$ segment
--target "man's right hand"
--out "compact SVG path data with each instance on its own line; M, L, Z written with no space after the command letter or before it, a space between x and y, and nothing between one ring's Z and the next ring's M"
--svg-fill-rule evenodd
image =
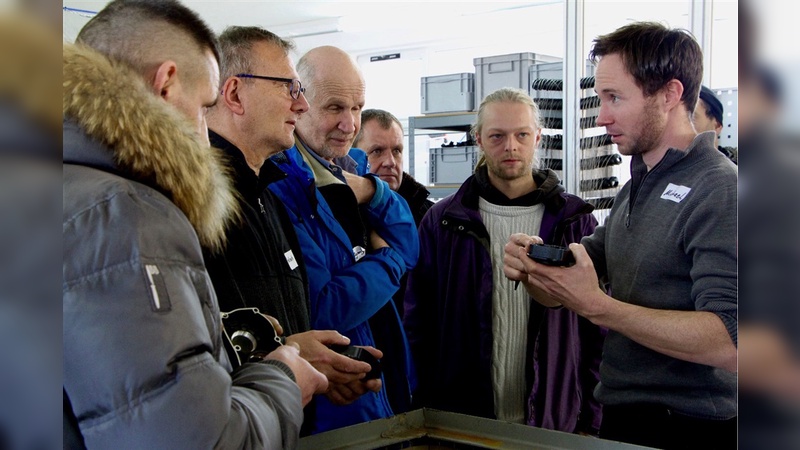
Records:
M296 382L301 391L302 401L303 406L307 405L315 394L319 394L327 392L329 384L326 376L316 369L307 361L301 357L299 348L297 344L287 344L280 347L267 355L265 360L275 360L283 362L291 369L294 374Z
M375 250L386 247L389 247L389 245L375 230L371 230L370 235L370 244L372 249Z
M382 380L379 378L363 381L359 377L359 379L351 381L347 383L331 383L328 391L326 394L327 398L335 405L346 405L351 403L367 392L379 392L382 387ZM358 346L373 355L376 359L380 359L383 355L382 351L370 346Z
M353 191L357 199L358 204L365 204L370 202L375 194L376 191L375 182L365 177L359 176L343 170L343 173L348 185Z

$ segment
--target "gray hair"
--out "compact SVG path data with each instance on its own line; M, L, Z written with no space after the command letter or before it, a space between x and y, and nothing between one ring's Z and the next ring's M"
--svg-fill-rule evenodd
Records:
M225 29L219 37L219 42L221 58L220 65L220 79L222 84L230 77L242 73L252 73L254 62L252 54L252 48L255 43L262 42L273 44L280 48L287 54L295 48L294 44L263 28L252 26L248 27L232 26Z

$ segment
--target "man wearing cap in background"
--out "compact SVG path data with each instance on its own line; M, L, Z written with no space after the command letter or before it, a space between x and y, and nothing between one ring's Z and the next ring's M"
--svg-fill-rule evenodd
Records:
M711 131L715 131L715 146L732 161L738 165L738 149L735 147L723 147L719 145L719 137L723 127L723 106L716 94L712 90L705 86L701 86L699 98L693 117L693 122L697 132Z

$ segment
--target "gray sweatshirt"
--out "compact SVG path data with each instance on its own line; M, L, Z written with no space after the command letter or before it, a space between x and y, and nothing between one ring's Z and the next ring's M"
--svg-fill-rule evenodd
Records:
M735 166L713 147L713 133L703 133L697 137L686 151L671 149L649 173L640 155L634 156L631 165L632 178L620 191L605 225L597 228L594 235L582 239L601 279L609 283L614 299L650 308L691 311L708 311L718 315L725 325L733 342L737 344L737 172ZM606 337L600 372L601 381L594 393L602 404L657 403L694 418L728 419L736 415L736 375L721 369L676 359L649 349L612 330Z

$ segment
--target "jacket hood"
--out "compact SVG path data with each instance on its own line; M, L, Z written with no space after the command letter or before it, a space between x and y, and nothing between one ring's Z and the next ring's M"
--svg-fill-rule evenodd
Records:
M201 244L213 250L221 250L225 240L225 230L229 222L238 217L238 208L229 173L222 159L222 153L210 148L179 111L152 93L140 75L122 63L112 61L99 53L84 46L63 44L63 113L65 120L75 121L89 137L103 144L112 154L116 171L127 178L143 183L165 194L186 216L195 229Z

